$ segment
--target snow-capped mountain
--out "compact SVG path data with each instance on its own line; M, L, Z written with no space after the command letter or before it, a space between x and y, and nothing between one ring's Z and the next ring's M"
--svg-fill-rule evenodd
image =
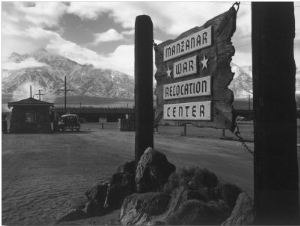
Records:
M235 74L233 79L229 86L229 88L233 91L235 99L236 98L244 98L249 96L250 94L251 98L253 94L252 81L252 66L247 66L241 67L233 63L231 63L232 70Z
M2 94L12 94L20 89L20 87L28 86L33 83L36 89L43 89L46 94L55 97L63 94L57 90L64 88L64 77L67 76L67 88L74 91L67 94L75 96L80 95L97 97L120 98L133 99L134 95L134 79L128 75L120 72L108 69L100 69L96 68L92 65L82 65L65 57L55 54L50 53L43 48L30 54L24 54L12 53L6 60L5 67L2 68ZM233 79L229 86L233 92L235 98L247 98L253 94L252 83L252 66L241 66L231 63L232 70L235 74ZM300 69L296 70L296 93L300 93Z
M75 90L67 95L81 95L116 98L121 98L132 99L134 95L134 79L128 75L120 72L108 69L99 69L95 68L91 65L82 65L65 57L55 54L50 53L44 49L41 49L30 54L26 54L22 55L17 53L12 53L5 62L9 62L9 67L2 68L2 93L6 94L15 92L18 88L27 83L35 84L36 89L45 89L48 95L57 95L59 91L57 90L64 88L64 78L66 75L67 81L67 89Z
M253 94L252 79L252 66L245 66L241 67L233 63L231 63L232 70L235 74L233 79L229 86L229 88L233 91L235 98L246 98L250 95L252 99ZM300 69L298 68L297 67L296 73L296 77L295 84L296 94L300 94Z

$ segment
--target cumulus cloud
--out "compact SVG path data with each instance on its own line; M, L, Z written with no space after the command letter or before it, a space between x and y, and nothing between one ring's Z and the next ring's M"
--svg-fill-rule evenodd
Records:
M217 2L71 2L68 8L68 13L72 13L79 16L83 19L96 19L105 13L117 23L121 24L123 28L130 29L134 28L136 17L140 15L149 15L152 19L154 28L162 30L167 33L174 35L178 35L183 31L193 27L201 25L213 16L210 14L213 12L217 15L229 9L232 3L224 4L220 4Z
M122 35L129 35L127 36L131 35L130 36L135 34L135 30L133 29L129 30L126 30L121 32Z
M55 26L59 23L59 18L64 14L67 8L68 7L64 4L59 2L37 2L33 3L25 2L14 2L15 7L15 11L19 13L23 13L23 18L29 22L30 22L37 25L51 26Z
M119 33L114 29L109 29L108 31L101 33L94 34L94 38L93 45L96 45L105 42L110 42L122 40L124 39L123 35Z
M9 61L9 59L4 60L2 63L2 69L9 70L15 70L27 68L34 67L40 67L47 66L47 64L36 61L34 58L27 58L27 59L18 63Z
M20 53L27 53L39 48L43 47L51 52L63 55L81 64L92 64L97 67L115 69L133 76L134 70L134 45L130 41L126 40L129 45L120 45L110 54L104 55L65 39L58 33L44 29L47 27L55 27L60 28L59 20L65 13L74 14L85 20L95 20L100 16L107 16L125 30L118 32L113 29L95 35L93 44L98 44L104 42L115 41L129 38L128 36L134 35L134 29L136 16L141 15L149 15L152 20L154 28L154 34L159 33L164 34L167 38L162 41L175 38L183 32L193 27L202 25L208 20L228 10L231 6L233 2L117 2L104 2L70 2L66 4L58 2L38 2L29 4L24 2L2 3L6 8L2 12L2 56L9 53L8 50ZM240 8L237 17L237 29L233 37L232 41L236 51L233 61L241 66L252 64L251 55L251 6L250 2L241 2ZM300 14L299 8L295 8L296 24L295 52L296 64L300 58L298 49L299 31L300 23L297 22ZM156 37L154 41L158 44L163 42Z

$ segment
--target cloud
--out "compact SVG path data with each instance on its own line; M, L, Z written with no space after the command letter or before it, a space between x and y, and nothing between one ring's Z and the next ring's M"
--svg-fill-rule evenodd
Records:
M125 29L133 29L135 25L135 20L138 15L148 15L151 17L155 29L159 29L169 34L177 35L190 28L204 24L209 19L229 9L232 3L225 4L221 4L217 2L71 2L67 10L68 13L72 13L79 16L83 19L95 20L100 16L106 14ZM211 15L212 11L216 15Z
M135 30L133 29L129 30L123 31L120 33L123 35L129 35L127 36L131 35L130 36L135 34Z
M9 70L15 70L27 68L34 67L39 67L48 66L45 64L37 61L33 58L27 58L26 60L22 61L19 63L12 62L7 59L6 60L2 62L2 69Z
M109 29L109 30L103 33L100 33L94 34L94 38L93 45L96 45L105 42L110 42L122 40L124 39L123 35L119 33L114 29Z
M58 2L37 2L33 3L23 2L14 2L15 8L15 12L22 13L22 17L27 21L33 24L41 26L57 26L59 21L59 19L66 11L67 7L65 4Z

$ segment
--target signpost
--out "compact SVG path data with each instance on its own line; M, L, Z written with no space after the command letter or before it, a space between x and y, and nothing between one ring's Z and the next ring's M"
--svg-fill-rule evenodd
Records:
M108 122L107 121L107 118L99 118L99 123L101 124L101 128L104 129L104 123Z
M157 83L156 91L157 101L157 105L155 123L160 119L160 123L166 123L182 126L189 123L199 127L208 127L234 130L234 120L232 103L233 101L233 92L227 88L235 74L231 72L230 62L235 50L230 40L236 28L236 9L232 6L228 11L210 20L200 27L196 27L183 33L174 40L168 40L158 45L155 45L155 62L157 69L155 76Z

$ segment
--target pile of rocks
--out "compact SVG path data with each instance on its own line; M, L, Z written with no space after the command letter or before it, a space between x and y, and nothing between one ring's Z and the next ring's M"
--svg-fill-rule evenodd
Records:
M106 215L112 211L120 209L120 217L117 224L128 225L146 225L177 224L216 224L231 225L251 224L253 221L253 203L247 194L243 193L233 185L228 184L222 185L217 179L205 178L199 179L206 181L203 186L196 186L192 183L196 183L199 178L193 179L188 179L183 183L177 181L175 186L174 177L176 177L176 169L174 165L168 161L165 155L149 147L142 156L135 170L135 161L128 162L118 168L116 173L112 175L110 181L101 181L92 186L85 194L87 198L87 202L83 205L79 206L58 220L56 224L93 217ZM204 170L200 177L206 177L211 173Z

